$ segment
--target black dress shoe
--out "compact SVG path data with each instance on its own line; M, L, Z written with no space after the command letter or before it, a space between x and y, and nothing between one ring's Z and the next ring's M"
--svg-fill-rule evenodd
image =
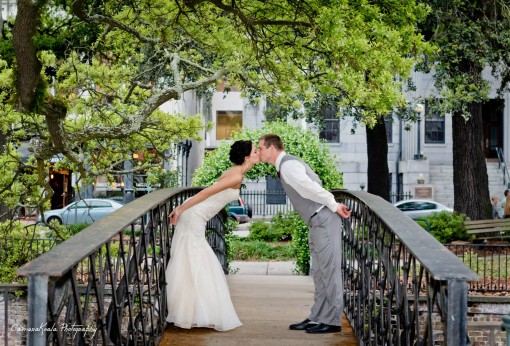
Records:
M329 325L321 323L320 323L316 325L308 328L306 330L307 333L316 334L334 333L342 331L340 326Z
M318 325L317 323L313 322L308 319L305 319L305 320L299 323L289 325L289 329L294 330L305 330L308 328L313 327Z

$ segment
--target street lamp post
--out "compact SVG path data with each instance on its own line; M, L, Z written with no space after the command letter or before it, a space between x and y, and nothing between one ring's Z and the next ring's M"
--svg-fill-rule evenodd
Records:
M423 155L421 151L421 120L422 114L424 110L424 105L422 104L416 104L415 111L416 112L418 116L417 125L417 152L414 157L415 160L419 160L423 159Z

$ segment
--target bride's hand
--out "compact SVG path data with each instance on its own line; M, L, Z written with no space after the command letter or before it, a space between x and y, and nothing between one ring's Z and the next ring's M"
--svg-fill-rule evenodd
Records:
M180 215L179 207L176 207L169 215L169 223L172 225L176 225L178 219Z

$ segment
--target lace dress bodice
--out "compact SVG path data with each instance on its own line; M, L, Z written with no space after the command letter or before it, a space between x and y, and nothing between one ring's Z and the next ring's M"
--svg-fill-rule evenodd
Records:
M186 210L180 215L176 229L176 233L178 233L182 230L191 231L200 233L199 235L203 234L207 221L214 217L219 212L230 202L236 200L239 196L239 189L229 188L216 193L203 201Z

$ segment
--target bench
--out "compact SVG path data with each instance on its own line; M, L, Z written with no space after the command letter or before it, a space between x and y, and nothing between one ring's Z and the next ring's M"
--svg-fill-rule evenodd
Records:
M506 219L500 219L478 220L474 221L468 220L463 223L466 228L467 234L471 236L472 238L481 240L510 238L510 218Z

